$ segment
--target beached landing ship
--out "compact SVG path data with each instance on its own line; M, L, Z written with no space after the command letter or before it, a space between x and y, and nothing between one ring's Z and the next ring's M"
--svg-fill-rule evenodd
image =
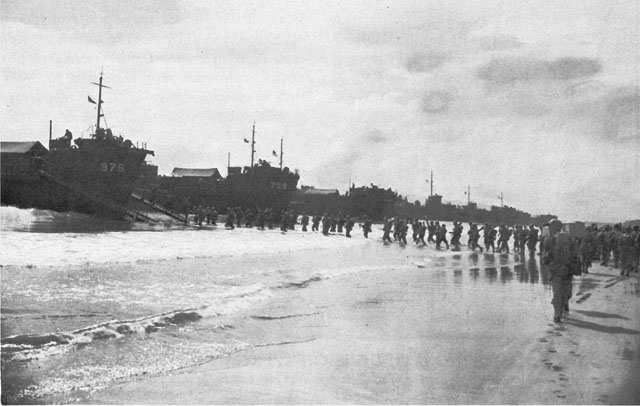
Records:
M51 139L51 123L48 150L39 142L1 142L1 199L3 204L26 208L35 208L59 211L75 211L109 218L120 219L130 218L139 219L145 217L128 207L134 184L141 175L141 167L147 155L154 153L144 148L138 148L130 141L113 135L111 130L100 127L102 100L102 74L98 84L100 90L97 105L97 119L95 133L89 138L78 138L72 141L72 134L68 131L62 138Z

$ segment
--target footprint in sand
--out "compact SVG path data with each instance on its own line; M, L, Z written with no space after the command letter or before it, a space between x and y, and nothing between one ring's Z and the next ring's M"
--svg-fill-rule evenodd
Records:
M549 340L545 338L541 338L540 337L539 342L548 342Z
M549 353L557 353L557 350L552 348L551 348L547 350Z
M556 371L560 371L564 369L561 366L555 365L553 367L552 365L552 370L558 372Z

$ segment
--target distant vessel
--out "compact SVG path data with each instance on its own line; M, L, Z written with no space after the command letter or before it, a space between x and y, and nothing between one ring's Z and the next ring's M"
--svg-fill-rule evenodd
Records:
M242 169L238 167L228 167L228 175L225 181L225 186L232 205L251 208L262 208L267 207L277 210L287 209L297 186L299 175L296 171L290 171L288 167L283 167L283 148L281 139L279 156L274 150L272 155L280 157L280 167L274 167L267 161L259 159L257 164L254 164L255 146L255 123L252 129L251 148L251 165Z
M142 220L145 216L130 209L129 202L134 185L141 175L141 168L148 154L153 155L153 151L137 147L129 140L114 136L109 128L101 128L102 106L102 73L99 80L99 95L97 103L89 98L90 102L97 104L97 118L95 132L90 138L73 138L69 130L62 138L52 139L50 122L49 149L45 148L40 142L1 142L1 200L3 204L26 208L46 209L64 212L72 211L116 219L134 218Z

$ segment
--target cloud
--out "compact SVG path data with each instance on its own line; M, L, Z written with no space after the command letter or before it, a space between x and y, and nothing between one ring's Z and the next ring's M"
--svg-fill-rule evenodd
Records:
M387 141L387 137L380 131L378 130L374 130L365 134L363 138L367 143L372 144L381 144Z
M32 2L26 2L18 0L6 0L2 2L1 19L6 22L16 22L32 26L40 29L61 32L82 39L107 44L114 41L129 41L133 38L162 26L176 23L184 19L188 13L186 5L178 0L161 0L111 1L89 0L78 1L72 0L39 0L35 6Z
M444 112L448 110L452 101L454 97L451 93L444 91L427 91L422 99L422 103L421 107L422 111L426 114L431 114L440 113Z
M638 126L638 115L640 111L640 88L633 86L616 88L608 94L605 99L606 107L603 119L603 128L602 135L609 140L625 142L629 140L640 138L640 129Z
M508 35L497 35L495 36L489 36L483 37L478 39L481 49L492 51L496 51L503 50L520 47L522 46L522 44L517 37Z
M522 82L527 83L545 81L563 81L593 77L602 71L602 65L599 60L590 58L580 58L566 57L557 59L553 61L547 61L535 58L521 57L506 57L494 59L478 69L477 73L477 77L488 84L503 85L507 85Z
M435 51L429 51L427 52L418 52L411 55L405 62L404 67L410 72L427 72L437 68L444 64L448 60L449 56L445 52Z

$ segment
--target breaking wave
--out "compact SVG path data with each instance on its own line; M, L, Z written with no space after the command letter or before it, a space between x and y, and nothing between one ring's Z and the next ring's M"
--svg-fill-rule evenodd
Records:
M106 322L68 332L60 332L54 333L10 336L2 339L2 359L21 360L39 359L43 357L65 353L71 350L78 349L96 340L103 340L118 339L128 335L153 333L164 327L179 325L200 320L203 316L198 313L199 309L186 309L172 311L136 319Z

